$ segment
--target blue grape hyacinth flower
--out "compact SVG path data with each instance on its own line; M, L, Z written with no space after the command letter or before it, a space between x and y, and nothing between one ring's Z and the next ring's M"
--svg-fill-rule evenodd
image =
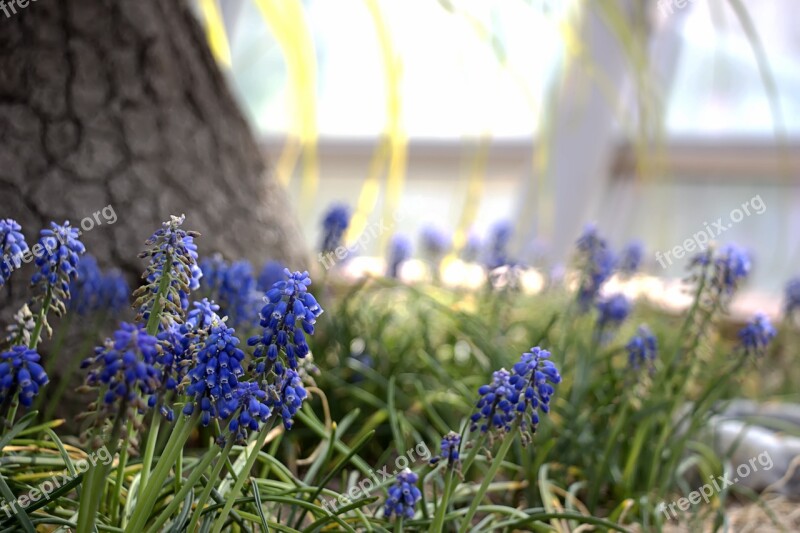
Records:
M412 254L412 243L407 237L398 234L393 236L390 244L387 271L387 276L393 278L398 278L400 269L403 263L410 259Z
M618 270L623 274L629 276L634 274L640 269L643 259L645 250L644 245L641 241L635 240L627 244L622 251L618 263Z
M629 341L626 346L628 352L629 366L634 370L638 370L644 366L651 368L657 357L658 353L657 339L646 325L643 325L638 328L637 332Z
M241 260L233 263L225 272L218 292L219 302L225 313L229 317L232 326L237 327L246 323L254 324L262 301L261 297L256 288L256 280L253 273L252 265L247 260Z
M388 496L384 508L384 515L386 519L390 519L394 514L398 517L406 518L410 519L414 517L416 510L416 506L421 498L421 492L416 485L418 481L418 475L407 468L397 474L395 483L388 490Z
M82 361L82 368L89 368L85 384L89 387L104 387L105 391L101 400L97 406L97 423L103 423L107 418L116 416L123 408L130 417L154 405L153 397L158 393L161 382L161 373L156 367L159 350L159 342L157 338L148 334L143 326L122 322L111 338L106 341L104 345L95 349L95 355Z
M429 260L436 261L440 260L443 255L447 252L451 245L451 239L448 234L436 226L431 225L427 225L422 228L420 235L421 250Z
M800 308L800 277L794 278L788 281L785 287L784 294L784 312L786 316L793 316Z
M40 362L41 358L35 350L20 346L15 346L8 351L0 354L0 404L5 404L13 399L16 394L20 404L25 407L30 407L43 386L49 382L48 377Z
M549 360L550 352L534 346L529 352L524 353L519 361L512 368L512 372L502 369L494 373L492 383L479 387L480 398L475 406L479 411L472 415L472 431L479 429L485 433L491 430L502 435L511 431L514 423L518 423L523 436L523 444L527 444L539 423L539 412L548 413L550 400L554 392L552 385L561 383L561 377L555 365Z
M200 421L206 427L212 418L225 419L232 413L228 403L234 400L234 395L244 371L242 364L244 353L238 346L240 342L235 334L235 330L226 326L223 321L211 327L203 346L198 352L196 364L187 374L190 381L185 392L192 399L183 409L184 415L192 415L198 408L200 412Z
M429 464L435 465L442 461L446 462L448 467L457 467L460 463L460 456L459 452L461 441L461 435L455 432L451 431L442 438L441 443L441 452L439 456L436 456L430 459Z
M40 247L41 252L35 259L37 270L32 278L32 285L38 289L37 299L44 301L49 293L50 296L50 308L58 314L63 314L66 310L66 303L71 299L70 284L78 275L78 265L80 257L85 253L85 248L79 237L80 233L78 229L70 226L68 221L61 226L53 222L50 227L42 230L37 244L34 248Z
M302 405L308 395L306 390L298 373L291 369L282 369L282 372L278 374L280 378L279 382L270 386L268 392L267 405L280 415L284 426L286 430L290 430L293 425L293 418Z
M123 274L117 270L113 270L103 275L100 282L99 293L99 309L117 313L121 312L129 307L131 290L129 285Z
M745 327L740 330L738 334L740 341L741 347L746 354L756 356L763 356L766 352L769 345L777 334L776 330L772 325L768 317L762 313L757 313L754 317Z
M321 253L330 252L335 250L342 245L344 234L350 223L351 213L349 207L343 204L333 204L325 214L322 221L323 237L321 247Z
M254 369L257 374L261 375L277 367L276 374L281 374L280 370L284 364L295 371L298 365L297 359L305 357L310 352L305 335L313 335L316 319L323 311L312 294L307 291L312 282L307 272L291 272L285 268L284 280L277 282L266 294L267 303L260 311L261 318L260 325L264 328L262 334L248 338L248 345L256 347L254 353L255 362ZM282 363L279 358L282 353L286 360Z
M261 270L257 279L257 289L262 292L265 292L271 288L275 283L284 279L284 273L285 267L281 262L270 260L265 262L265 263Z
M143 276L147 282L134 292L134 307L140 310L137 319L147 321L155 305L159 303L163 306L160 318L160 326L164 328L175 322L181 322L189 306L188 293L199 288L199 281L203 274L197 263L198 254L194 239L200 235L196 232L183 230L182 226L185 216L173 216L146 241L147 249L139 254L140 258L150 258ZM165 297L159 302L156 301L162 279L167 273L170 277Z
M69 310L83 316L96 312L100 307L100 293L102 284L103 276L102 272L93 256L87 254L80 258L77 265L77 274L70 284L70 288L71 298L69 302Z
M81 316L86 316L93 313L108 311L117 313L127 309L129 302L130 288L124 276L118 271L113 271L107 274L103 273L94 257L87 254L80 258L77 267L77 275L70 285L71 298L69 304L69 310Z
M733 292L749 275L751 268L751 261L748 253L743 248L731 243L721 248L714 259L715 269L715 276L716 282L728 292Z
M489 245L486 260L486 267L491 270L507 265L514 264L510 257L508 249L513 235L513 224L509 221L499 221L493 225L490 232Z
M579 309L583 312L588 312L598 295L602 285L611 275L616 264L616 260L613 253L610 249L606 240L601 237L593 224L588 224L577 241L577 245L581 278L577 294Z
M250 433L259 431L260 423L266 422L270 418L272 411L267 403L268 395L256 382L240 382L234 392L232 401L227 404L227 411L232 412L228 427L237 443L244 444Z
M201 284L201 288L208 293L213 295L217 294L224 281L227 271L230 266L220 254L215 254L210 257L205 257L199 262L199 266L202 273Z
M713 289L719 295L729 298L748 277L751 269L751 260L746 250L733 243L729 243L715 251L713 246L695 255L690 262L690 268L710 268L707 273L709 288Z
M597 302L596 306L598 311L597 325L600 330L610 326L613 327L619 326L629 316L631 309L631 302L624 294L615 294L604 298Z
M14 219L0 219L0 288L6 283L14 270L20 268L25 253L29 251L24 236L21 232L22 228Z

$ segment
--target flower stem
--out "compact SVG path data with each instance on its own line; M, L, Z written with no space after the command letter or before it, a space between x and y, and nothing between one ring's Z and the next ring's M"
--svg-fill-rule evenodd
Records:
M46 315L52 300L52 287L48 287L44 300L42 304L42 307L39 312L36 319L36 323L29 342L29 349L35 350L38 344L43 326L46 319Z
M156 533L170 517L172 517L186 496L189 490L199 481L202 474L206 471L214 457L219 455L215 444L206 453L197 465L196 464L191 473L178 491L174 494L171 502L161 513L147 531L147 533ZM210 478L201 495L201 500L198 500L197 507L188 523L187 527L191 527L196 514L198 521L204 505L203 496L207 499L214 487L214 473ZM232 440L222 451L220 459L217 464L224 463L223 457L229 453L232 446ZM219 470L215 466L214 470L219 474Z
M141 471L137 497L141 499L143 494L144 489L150 478L151 469L161 420L161 415L160 410L157 405L153 412L148 433L148 436L144 453L142 460L142 467Z
M230 435L224 449L222 451L209 477L208 482L196 503L196 507L187 525L189 533L195 533L200 524L200 518L204 507L209 498L221 471L226 462L226 460L230 453L233 445L233 436ZM186 485L190 485L187 481Z
M248 474L252 469L259 455L259 453L265 442L268 433L272 425L271 423L265 423L263 427L255 439L254 446L234 486L227 495L225 505L214 524L212 533L221 533L223 527L238 495L241 491L245 481L250 478ZM260 506L260 501L256 503Z
M506 434L502 444L496 456L492 459L492 463L472 501L467 513L463 520L459 529L459 533L465 533L470 525L473 518L490 484L495 476L514 441L513 436L517 429L516 423L510 432Z
M104 491L105 478L110 464L97 463L90 466L84 477L81 495L81 505L79 506L76 533L89 533L95 531L95 523ZM127 407L124 402L114 421L108 441L111 447L109 455L113 458L118 450L123 417Z
M121 451L120 450L119 462L116 475L116 479L114 491L111 493L110 506L111 521L112 523L116 522L118 516L120 496L123 482L125 469L127 465L128 453L128 447L124 445ZM126 427L127 435L132 435L133 431L133 420L129 420Z
M447 473L442 496L437 505L434 520L429 531L435 532L439 532L443 531L444 522L447 511L448 503L454 476L454 470L453 465L447 464Z
M140 491L141 498L137 501L135 509L125 530L126 533L143 531L151 514L159 495L162 486L175 462L178 453L182 448L199 420L199 411L190 417L180 416L174 427L169 440L152 473L146 487Z
M171 268L173 257L172 251L166 255L158 290L146 325L146 330L149 335L154 336L158 333L161 315L163 308L162 299L165 299L171 282Z

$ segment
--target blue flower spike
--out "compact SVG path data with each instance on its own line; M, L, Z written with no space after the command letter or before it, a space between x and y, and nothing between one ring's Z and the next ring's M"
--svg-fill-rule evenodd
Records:
M23 346L15 346L8 351L0 354L0 404L5 405L12 401L16 395L20 404L25 407L31 407L34 399L39 393L41 388L49 382L48 377L40 362L40 356L36 351Z
M502 369L494 373L492 382L479 388L480 398L476 404L477 412L471 416L471 431L479 430L484 433L490 432L501 437L511 432L516 424L521 432L523 445L528 444L539 423L539 413L548 413L550 400L555 391L552 385L561 383L561 377L556 367L550 360L550 352L534 346L530 352L524 353L519 361L512 368L512 372Z
M412 519L415 515L416 511L416 506L421 498L421 492L417 486L418 478L417 474L407 468L397 474L395 483L388 490L388 496L384 506L384 515L386 519L391 519L393 515L402 518Z
M140 258L150 258L143 276L146 282L135 291L133 295L136 300L133 305L138 311L137 320L147 321L156 303L162 279L166 274L170 278L166 293L159 302L162 308L160 319L160 328L165 329L173 323L181 323L189 304L188 296L190 292L199 288L199 281L203 274L197 263L197 247L194 240L200 233L181 229L185 216L173 216L146 241L147 249L139 254Z
M253 369L259 376L271 371L280 376L285 367L296 371L298 367L298 358L305 358L310 350L306 340L306 335L313 335L315 321L323 311L312 294L307 291L312 282L307 272L291 272L285 268L283 280L275 283L265 294L266 303L260 313L261 319L260 324L263 328L262 334L248 338L248 345L255 346Z
M85 253L85 247L79 238L80 232L67 221L62 226L52 222L50 228L43 229L40 233L40 238L34 249L39 248L40 252L36 257L35 262L37 270L30 281L37 293L33 300L43 303L50 294L49 309L45 311L53 310L58 316L66 313L66 305L71 298L70 283L78 277L78 267L80 256Z
M157 366L157 359L159 352L159 342L157 338L147 334L143 326L122 322L112 338L108 339L104 345L96 348L94 356L85 359L81 366L89 369L86 380L86 388L102 388L105 392L94 406L95 423L102 425L109 419L113 419L123 412L128 420L136 420L136 413L142 413L155 405L155 398L160 388L162 375Z
M454 468L458 469L460 466L460 453L461 435L455 432L451 431L442 438L440 447L441 451L440 455L430 459L429 464L434 465L438 464L441 461L445 462L448 468Z
M24 237L21 226L13 219L0 219L0 288L6 283L14 270L20 268L24 255L29 250Z
M744 327L738 333L742 350L748 355L756 357L760 357L765 355L771 342L776 337L777 332L766 315L762 313L757 313L751 321Z

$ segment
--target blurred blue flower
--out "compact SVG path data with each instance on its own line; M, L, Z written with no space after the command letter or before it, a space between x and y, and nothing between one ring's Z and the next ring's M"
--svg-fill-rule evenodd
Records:
M748 355L761 356L765 354L768 347L773 338L777 335L777 331L772 325L768 317L762 313L757 313L751 322L741 329L738 334L742 348Z
M715 251L711 247L695 255L690 262L690 267L712 267L708 274L710 287L716 290L719 294L730 297L749 275L751 268L751 263L749 255L744 249L733 243L729 243Z
M218 291L219 301L225 315L229 316L231 325L235 327L247 324L258 324L258 311L263 303L262 296L257 290L252 266L246 259L235 262L228 268L223 277L222 283Z
M474 262L478 261L483 245L482 241L478 234L474 231L470 231L467 236L466 242L460 253L460 258L466 262Z
M85 253L85 247L79 239L80 232L77 228L71 227L68 221L61 225L52 222L50 228L46 228L41 231L38 243L42 250L39 256L34 260L38 269L32 278L32 283L38 290L37 299L45 299L47 292L51 294L50 306L57 313L64 312L66 303L70 300L70 282L76 278L78 274L77 268L80 256Z
M598 312L597 326L600 329L610 326L615 327L620 325L627 317L630 313L631 309L631 303L627 297L622 294L615 294L598 300L596 305Z
M435 262L439 262L451 246L451 239L448 234L436 226L431 225L427 225L422 228L420 235L421 245L421 250L428 260Z
M102 272L93 256L87 254L80 258L77 264L77 274L70 284L70 289L71 299L68 306L69 310L74 312L81 316L85 316L98 310L100 306L99 302L103 276Z
M588 224L579 238L577 244L581 273L581 278L577 296L577 301L582 312L587 312L595 301L602 285L612 274L616 261L605 239L601 238L593 224Z
M117 270L114 270L102 276L100 285L99 296L99 309L106 310L116 313L121 312L129 307L131 290L129 285L123 274Z
M632 369L637 370L643 366L651 366L656 359L658 354L657 342L656 338L651 331L645 324L638 328L637 332L629 341L626 346L629 358L629 365Z
M129 302L130 288L124 276L118 271L113 271L107 274L103 273L94 257L87 254L80 258L77 267L77 276L71 281L70 288L71 297L68 308L80 316L85 316L93 313L107 311L118 313L128 307Z
M715 272L715 279L719 286L728 292L733 292L747 277L751 269L751 263L749 254L742 248L732 243L726 245L721 248L714 258Z
M147 321L153 308L162 278L167 270L169 274L170 280L161 316L161 326L165 327L174 322L180 322L189 306L188 292L199 289L199 281L203 274L197 263L197 247L193 240L200 235L192 231L186 231L181 228L185 218L172 216L169 221L164 223L146 242L148 249L139 254L140 258L150 258L144 277L147 283L139 288L134 294L137 299L133 306L139 310L138 320Z
M325 214L322 221L323 231L323 238L321 248L321 252L330 252L341 246L344 234L350 223L351 213L348 206L341 204L333 204Z
M388 496L384 508L384 515L386 519L390 519L394 514L398 517L406 518L410 519L414 517L416 506L421 498L421 492L416 485L418 481L418 476L407 468L397 474L395 483L388 490Z
M293 425L293 419L296 413L302 406L303 402L307 396L307 392L298 373L294 370L290 369L282 369L278 374L281 380L276 384L270 386L267 401L267 405L280 415L284 426L286 430L290 430Z
M257 289L262 292L265 292L271 288L275 283L284 279L284 272L285 266L281 263L277 261L269 260L264 265L257 279Z
M11 401L15 395L18 395L19 403L25 407L30 407L34 399L38 394L41 388L48 383L48 377L40 362L40 356L35 350L22 346L15 346L8 351L0 354L0 405Z
M161 383L161 374L156 367L157 357L159 352L158 339L148 334L143 326L122 322L119 328L104 345L95 349L95 355L83 361L82 368L89 368L85 384L90 387L106 386L102 401L98 406L97 422L103 423L106 418L116 416L122 408L129 409L129 416L153 406L155 398Z
M622 274L631 275L637 272L641 266L645 251L644 244L640 241L636 240L629 243L623 248L618 264L618 269Z
M200 261L199 266L202 273L201 288L208 294L217 295L220 288L224 282L227 271L230 266L220 254L215 254L210 257L205 257Z
M233 329L221 322L211 327L203 346L198 352L196 364L188 373L190 381L185 392L192 399L183 409L184 415L190 415L197 409L201 410L200 421L206 427L212 418L225 419L232 413L230 402L234 400L234 394L244 373L242 366L244 354L238 347L240 342Z
M794 314L800 307L800 277L796 277L788 281L785 287L784 298L784 313L788 316Z
M23 255L29 250L24 237L21 231L21 227L14 219L0 219L0 288L4 285L13 271L21 266Z
M509 255L508 249L513 233L513 224L509 221L499 221L492 226L490 233L486 262L487 268L492 269L498 268L502 266L514 264Z
M399 270L402 264L410 258L412 254L412 243L407 237L398 234L393 236L390 244L388 264L387 272L387 276L393 278L398 278Z
M280 363L278 355L283 354L286 359L285 363L293 370L297 369L297 358L304 358L310 351L304 335L313 335L316 319L323 311L311 293L307 289L312 282L307 272L291 272L285 268L283 280L275 283L272 289L266 292L266 305L262 308L260 325L264 328L262 334L251 337L248 341L248 345L256 347L254 352L255 364L255 372L260 375L267 372Z
M457 467L460 462L459 450L461 441L461 435L455 432L451 431L442 438L441 445L441 452L439 456L436 456L430 459L429 463L432 465L438 464L439 461L445 461L449 467Z
M561 383L561 377L555 365L549 360L550 352L534 346L531 351L523 354L510 373L504 369L494 372L492 383L483 386L478 390L480 398L476 406L479 411L471 416L472 432L479 428L483 433L492 429L501 434L511 431L513 421L518 420L523 437L524 445L530 438L530 434L535 432L539 421L538 411L548 413L550 400L554 390L551 384ZM482 425L477 424L483 420Z

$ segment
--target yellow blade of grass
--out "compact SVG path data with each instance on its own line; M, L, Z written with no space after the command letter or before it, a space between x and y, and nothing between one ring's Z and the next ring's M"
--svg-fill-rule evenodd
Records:
M294 121L275 168L276 176L281 185L288 186L298 160L302 154L303 170L301 186L301 194L304 202L311 202L318 186L319 172L318 168L316 90L317 63L313 41L300 0L254 0L263 18L279 45L286 65L290 88L289 93L293 98L292 102Z
M221 65L230 68L232 64L231 52L227 35L224 23L217 0L199 0L199 8L205 24L206 36L211 51L216 61Z

